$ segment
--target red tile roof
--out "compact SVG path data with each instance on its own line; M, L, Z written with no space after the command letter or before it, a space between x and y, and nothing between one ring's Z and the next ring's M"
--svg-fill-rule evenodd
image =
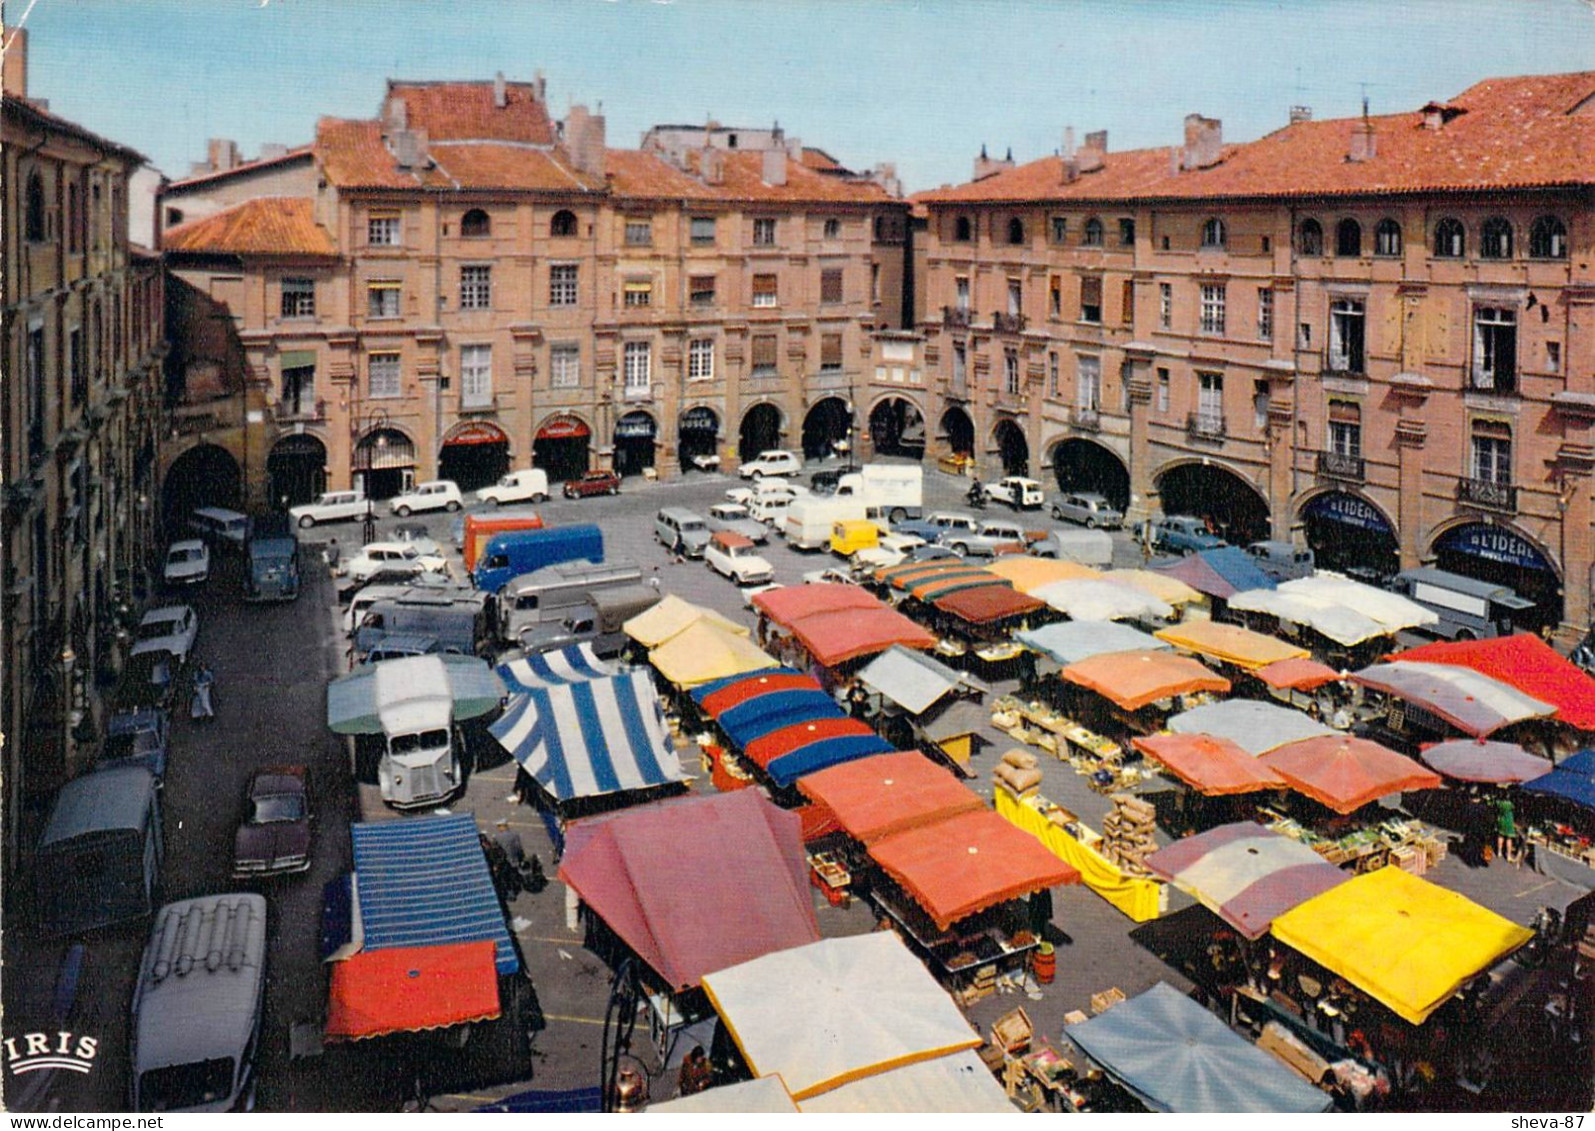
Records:
M310 199L267 197L254 199L207 217L172 228L163 235L162 244L165 251L215 253L331 256L337 253L330 235L314 219Z
M1363 122L1356 118L1294 123L1253 142L1226 148L1222 162L1208 169L1173 172L1170 148L1109 153L1102 168L1064 184L1061 158L1053 156L968 184L918 194L914 200L930 204L1041 201L1352 195L1595 184L1595 71L1572 74L1485 79L1445 104L1454 113L1440 130L1425 129L1422 110L1368 118L1375 140L1375 156L1362 162L1347 161L1351 132Z
M402 100L406 108L406 123L409 129L425 131L431 140L495 140L549 146L557 140L545 104L537 101L533 84L507 82L505 86L506 106L495 107L493 82L417 82L389 80L388 96Z
M643 151L610 149L606 154L606 168L613 192L619 196L757 203L865 203L891 200L885 190L875 183L846 179L793 160L787 162L787 184L774 187L763 182L763 154L755 151L739 152L715 151L722 161L721 183L707 184L696 175L702 151L688 151L687 158L693 172L684 171L655 154Z
M5 93L2 100L4 114L15 118L23 125L66 133L137 165L147 163L147 157L128 146L107 138L56 114L36 102Z
M323 118L318 121L315 150L329 181L341 188L415 188L425 183L421 172L399 170L393 156L383 144L380 125L377 121Z
M251 173L312 156L313 146L309 144L289 150L283 154L268 158L263 158L240 164L228 170L210 171L171 181L165 187L164 192L186 188L224 178Z
M430 145L429 153L435 164L435 171L458 188L470 188L557 191L598 191L604 187L603 178L580 172L574 168L562 150L529 149L499 144L447 143Z

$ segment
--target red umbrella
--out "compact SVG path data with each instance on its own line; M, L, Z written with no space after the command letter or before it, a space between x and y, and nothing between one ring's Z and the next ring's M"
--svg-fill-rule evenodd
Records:
M1499 784L1513 784L1532 780L1550 772L1552 765L1548 760L1530 754L1517 744L1495 741L1460 739L1429 746L1422 751L1423 760L1444 775L1461 780Z
M1286 784L1280 776L1247 751L1228 739L1206 734L1179 734L1171 733L1132 739L1135 747L1164 766L1172 773L1205 795L1226 795L1280 788Z
M1342 674L1333 668L1312 659L1293 658L1278 661L1265 666L1255 674L1273 688L1309 691L1343 678Z
M1344 815L1380 798L1399 792L1440 787L1440 776L1411 759L1369 740L1337 734L1311 738L1284 745L1264 755L1260 760L1280 775L1292 788Z

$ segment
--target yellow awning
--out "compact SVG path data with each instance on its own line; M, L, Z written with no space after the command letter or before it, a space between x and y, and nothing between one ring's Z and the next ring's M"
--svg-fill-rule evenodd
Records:
M657 605L625 622L623 628L627 635L647 648L655 648L676 636L698 621L704 620L729 633L746 637L749 630L710 610L692 604L673 595L667 595Z
M746 638L728 632L706 619L700 619L650 653L650 662L669 681L679 687L687 688L714 680L778 666L777 662Z
M1170 605L1179 605L1199 602L1204 598L1200 592L1175 577L1143 569L1113 569L1104 574L1103 579L1133 586Z
M1064 580L1094 579L1102 576L1101 572L1075 562L1021 555L998 555L986 569L999 577L1010 581L1015 589L1028 595L1041 586Z
M1355 877L1275 918L1271 929L1274 937L1368 993L1409 1022L1419 1025L1455 994L1463 984L1527 942L1533 933L1453 892L1392 866Z
M1213 660L1230 663L1248 670L1257 670L1282 660L1311 658L1308 650L1236 625L1205 620L1193 620L1180 623L1158 631L1153 635L1173 646Z

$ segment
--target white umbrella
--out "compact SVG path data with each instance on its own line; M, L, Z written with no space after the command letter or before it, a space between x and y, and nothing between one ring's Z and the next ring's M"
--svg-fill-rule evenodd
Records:
M1030 594L1074 620L1099 621L1152 618L1166 619L1172 615L1171 606L1141 589L1123 583L1093 579L1081 579L1055 582L1036 589Z

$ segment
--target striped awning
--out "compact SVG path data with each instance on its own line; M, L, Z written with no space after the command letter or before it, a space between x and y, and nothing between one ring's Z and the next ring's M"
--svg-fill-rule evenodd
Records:
M662 709L651 677L644 671L632 671L608 678L531 690L516 700L489 731L557 802L658 786L683 781L682 766L667 737Z
M600 660L589 644L585 643L568 648L532 655L500 665L496 670L512 694L611 677L618 673L616 666Z

